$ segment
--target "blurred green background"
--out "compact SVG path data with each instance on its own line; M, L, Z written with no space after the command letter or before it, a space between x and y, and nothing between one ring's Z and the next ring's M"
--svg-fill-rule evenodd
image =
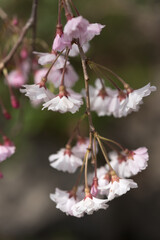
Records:
M68 217L55 208L55 204L50 201L49 193L54 192L55 186L65 190L71 188L77 174L71 176L49 168L48 155L57 151L66 143L74 124L83 112L84 108L77 114L60 114L37 108L32 108L27 98L20 96L21 107L18 111L10 109L13 120L7 121L0 117L0 126L16 144L17 150L15 155L0 166L4 174L4 179L0 181L0 240L37 240L89 239L130 240L135 239L156 240L160 239L159 226L160 200L160 191L159 187L160 179L159 169L160 165L159 159L160 151L160 119L159 96L160 60L160 1L156 0L83 0L79 1L73 0L81 14L91 22L97 22L106 25L100 36L96 37L92 40L88 56L95 61L110 68L121 76L134 88L139 88L150 82L158 88L157 92L146 98L138 113L133 113L126 118L118 119L111 117L99 117L93 113L93 119L97 130L104 136L117 140L128 148L133 149L143 146L149 147L150 160L148 169L134 178L140 187L124 196L111 202L108 211L100 211L90 216L80 219ZM45 40L51 49L57 18L57 0L40 0L38 8L37 37ZM30 14L32 1L8 0L0 0L0 5L11 17L16 15L25 22ZM71 62L81 77L75 88L78 92L83 86L83 79L80 60L77 56ZM0 92L9 108L7 87L3 84L3 77L1 77L0 86ZM87 120L81 127L83 134L87 134ZM91 84L96 79L91 71ZM44 51L37 45L37 50ZM99 161L103 164L103 159Z

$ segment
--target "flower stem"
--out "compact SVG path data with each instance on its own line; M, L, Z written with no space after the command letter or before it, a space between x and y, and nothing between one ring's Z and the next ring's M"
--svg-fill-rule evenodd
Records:
M80 17L80 14L76 7L75 6L72 0L70 0L70 2L75 11L78 17L79 15Z
M81 123L86 116L86 113L85 115L84 113L78 121L74 129L73 130L72 134L69 139L67 143L67 145L71 145L72 142L75 136L75 135L79 128L80 123Z
M97 72L97 73L105 78L107 78L118 91L122 91L121 90L118 86L107 74L105 75L103 74L101 70L96 66L98 65L94 63L89 61L89 65L91 69L95 69L93 70Z
M124 151L125 150L122 146L122 145L115 141L107 138L101 137L103 136L98 135L98 136L101 140L113 143L123 150Z
M118 75L110 69L109 68L99 64L95 63L93 63L102 69L106 70L107 71L113 75L115 77L123 84L124 88L129 88L129 85L123 80L125 79L123 79Z
M89 154L92 150L92 133L91 131L89 135L90 137L90 142L87 150L85 156L86 160L85 161L85 189L89 189L88 184L87 174L88 166L88 162Z
M109 160L105 149L102 142L101 142L99 137L97 134L96 137L98 141L100 147L106 161L111 171L115 172L111 165Z
M64 50L62 50L56 57L55 59L49 68L47 72L43 78L42 77L43 82L46 82L47 80L47 78L52 68L56 62L57 60Z
M94 134L94 166L95 174L95 178L97 178L97 158L96 155L97 157L96 146L96 138Z
M68 61L68 56L70 49L66 48L65 61L63 69L61 82L60 86L64 86L64 78L66 69L67 59Z

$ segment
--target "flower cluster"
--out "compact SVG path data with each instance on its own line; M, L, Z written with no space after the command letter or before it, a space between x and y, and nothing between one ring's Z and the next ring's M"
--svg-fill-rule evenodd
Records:
M68 191L61 190L57 188L54 194L50 194L51 200L55 202L57 208L69 215L77 217L81 217L86 214L90 214L100 209L106 209L109 201L124 194L133 188L137 188L137 184L130 178L143 170L147 167L148 155L148 151L146 147L142 147L135 150L128 150L115 141L104 137L98 134L93 124L91 111L95 111L100 116L113 116L117 118L125 117L132 112L138 111L143 102L143 98L149 95L157 89L149 83L139 89L134 89L119 76L108 68L100 65L87 58L86 53L89 47L89 43L95 36L99 35L105 26L97 23L91 23L80 15L77 10L72 1L64 1L59 1L58 22L51 52L45 53L34 52L39 56L38 62L43 68L37 68L34 72L34 84L29 85L23 84L20 90L23 93L30 99L33 105L42 105L42 109L46 109L62 113L69 112L73 114L80 110L83 103L83 96L86 101L86 111L79 120L73 131L66 145L55 154L49 156L50 167L64 172L75 173L79 167L80 169L77 180L72 189ZM79 55L80 55L84 75L85 89L78 93L72 89L79 79L78 75L70 63L70 58ZM80 132L80 123L88 116L89 128L89 137L84 137ZM98 78L95 82L95 86L89 85L88 67L92 70ZM107 164L97 169L98 153L98 149L100 149ZM66 18L66 24L62 27L61 20L61 11L64 7ZM90 161L94 169L93 173L88 175L88 164ZM80 186L81 177L84 169L85 184ZM111 151L108 153L102 142L106 142ZM107 80L115 87L111 88L106 85ZM71 9L75 10L77 16L73 15ZM123 85L123 89L118 85ZM73 144L76 139L75 146Z

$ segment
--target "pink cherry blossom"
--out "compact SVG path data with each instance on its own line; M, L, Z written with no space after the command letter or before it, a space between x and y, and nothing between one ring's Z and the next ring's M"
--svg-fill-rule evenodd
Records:
M73 40L76 39L78 39L81 46L82 46L86 43L94 38L94 36L99 35L104 25L99 24L95 23L96 24L90 24L88 20L87 20L81 16L80 16L69 19L64 28L64 32L61 36L57 34L55 40L54 38L53 49L55 51L61 51L65 48L68 47L71 49L71 45Z
M42 79L46 74L48 70L49 69L43 68L41 69L37 69L39 70L35 71L34 76L34 83L36 84L40 83L40 82Z
M75 82L77 82L78 78L79 78L73 67L68 63L66 66L64 77L64 84L65 86L70 88L70 87L74 86ZM63 67L58 69L54 67L53 67L51 71L50 72L48 77L49 81L53 83L55 87L59 87L61 82L62 77Z
M27 80L27 78L23 73L21 70L12 70L8 75L8 81L9 85L13 87L18 88L25 84Z

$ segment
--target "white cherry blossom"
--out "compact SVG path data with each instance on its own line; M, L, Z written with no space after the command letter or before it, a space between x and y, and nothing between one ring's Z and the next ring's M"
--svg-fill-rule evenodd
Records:
M110 201L114 199L116 197L120 196L124 194L132 188L138 188L137 183L136 183L131 179L121 179L117 177L113 176L115 177L112 176L112 180L108 185L101 187L99 187L99 189L104 191L105 192L106 190L106 195L108 196L108 200Z
M43 66L44 65L50 64L51 63L56 59L57 55L54 53L46 53L38 52L34 52L34 54L37 54L39 56L38 63ZM56 69L60 69L63 68L65 61L64 57L63 56L59 56L54 65L54 66Z
M57 96L53 98L47 102L43 104L43 109L48 108L48 110L57 111L59 111L61 113L71 112L72 114L76 112L77 112L83 103L82 96L80 94L76 93L70 89L66 89L65 91L61 91L58 96Z
M86 152L89 145L89 138L79 138L76 144L72 149L72 151L76 156L80 158L84 158Z
M106 200L99 199L92 196L91 197L87 196L84 199L77 203L72 207L72 211L74 216L79 218L84 216L85 213L89 215L91 215L94 211L98 211L100 209L105 209L109 206L106 203L109 201L105 199Z
M49 91L50 90L43 88L45 87L40 87L37 83L37 85L35 84L31 84L33 85L23 85L24 89L20 89L20 92L26 94L24 95L30 98L30 100L35 101L40 101L40 100L44 102L49 100L55 96Z
M0 146L0 162L1 162L7 159L8 157L9 151L7 146L1 145Z
M82 191L82 187L78 187L77 192L76 194L72 193L72 191L69 192L61 190L57 188L56 189L54 194L50 194L50 199L56 203L56 208L61 210L61 211L66 213L66 215L70 215L73 216L72 207L83 198L81 196Z
M57 154L53 154L49 156L50 166L58 170L60 170L64 172L74 173L76 171L78 167L82 165L82 160L74 155L70 149L68 149L62 148Z
M142 170L146 169L148 160L149 159L148 150L146 147L142 147L132 151L127 150L123 152L119 153L121 154L119 155L115 152L114 151L109 153L109 156L111 160L111 164L112 166L120 177L122 178L126 177L130 177L137 174L137 173L142 171Z
M127 108L129 108L135 111L139 105L143 103L142 100L145 97L151 94L151 92L156 91L156 87L155 86L151 86L149 82L147 85L139 89L133 90L130 94L129 92L128 99Z

